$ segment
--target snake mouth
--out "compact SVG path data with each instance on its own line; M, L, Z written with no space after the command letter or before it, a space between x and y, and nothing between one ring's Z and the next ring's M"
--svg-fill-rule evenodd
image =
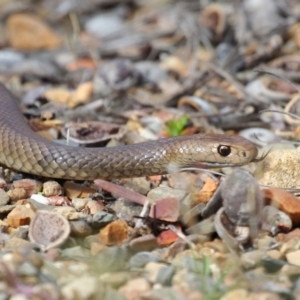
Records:
M209 163L205 163L206 167L212 168L216 168L229 167L239 166L241 165L234 163L236 164L232 163L221 163L211 162L207 162Z
M216 168L231 167L240 166L244 164L231 163L226 163L210 162L202 162L195 164L196 169L197 168ZM245 164L247 163L243 163Z

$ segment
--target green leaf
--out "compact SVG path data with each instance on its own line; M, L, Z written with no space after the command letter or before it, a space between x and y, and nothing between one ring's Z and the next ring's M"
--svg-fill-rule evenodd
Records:
M187 115L183 115L180 119L175 120L171 120L166 123L166 130L168 135L171 136L177 136L181 135L188 121L188 117Z

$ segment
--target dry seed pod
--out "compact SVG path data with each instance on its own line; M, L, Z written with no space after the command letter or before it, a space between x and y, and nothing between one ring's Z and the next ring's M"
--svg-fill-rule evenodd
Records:
M39 245L42 251L46 251L50 249L58 246L65 242L68 237L70 233L70 226L68 221L60 214L48 211L39 210L31 222L29 228L29 238L32 243Z

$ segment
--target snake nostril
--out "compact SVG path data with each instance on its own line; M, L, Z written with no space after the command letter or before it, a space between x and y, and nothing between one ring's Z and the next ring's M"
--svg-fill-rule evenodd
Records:
M221 156L225 157L228 156L231 152L231 147L229 146L224 145L220 145L218 148L218 152Z

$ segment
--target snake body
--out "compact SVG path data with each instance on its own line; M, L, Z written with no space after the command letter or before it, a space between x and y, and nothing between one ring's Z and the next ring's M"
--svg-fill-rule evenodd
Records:
M61 145L47 140L33 132L25 120L10 92L0 83L0 163L11 169L31 174L47 177L80 180L92 180L98 178L111 179L146 176L170 173L189 167L209 167L240 166L255 160L257 153L257 149L250 141L238 136L229 136L217 134L200 134L162 139L130 145L107 148L80 148Z

